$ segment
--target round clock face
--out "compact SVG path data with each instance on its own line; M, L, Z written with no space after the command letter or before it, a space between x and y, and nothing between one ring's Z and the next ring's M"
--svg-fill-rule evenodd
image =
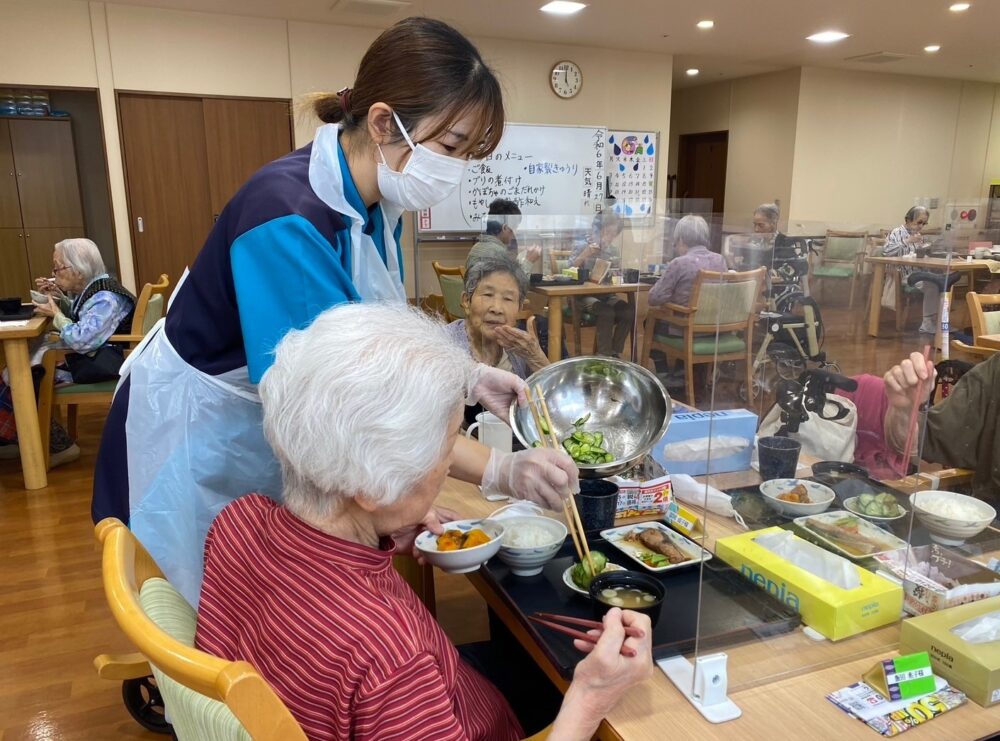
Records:
M572 98L579 92L582 86L582 73L578 65L570 61L561 61L554 66L551 72L550 83L553 90L560 98Z

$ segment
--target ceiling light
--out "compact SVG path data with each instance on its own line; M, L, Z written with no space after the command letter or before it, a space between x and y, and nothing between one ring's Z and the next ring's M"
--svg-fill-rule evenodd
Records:
M808 40L818 43L833 43L847 38L851 35L849 34L838 31L829 30L813 34L807 37Z
M708 19L700 21L696 24L697 28L704 30L713 29L715 24L713 20L706 20Z
M700 72L700 70L696 68L690 68L686 70L686 75L692 77L697 76Z
M586 7L586 3L575 2L571 2L567 0L553 0L540 8L540 10L551 14L564 15L570 15L578 12Z
M967 10L971 7L971 3L961 2L957 3L953 3L948 9L953 12L963 12Z
M935 44L933 45L929 45L924 47L924 51L930 53L934 53L940 51L940 45Z

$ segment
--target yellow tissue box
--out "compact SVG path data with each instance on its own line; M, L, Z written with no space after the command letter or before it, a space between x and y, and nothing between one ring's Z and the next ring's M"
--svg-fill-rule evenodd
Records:
M836 640L899 621L904 593L901 587L856 565L861 585L853 589L840 588L783 559L754 542L761 535L783 531L777 526L719 539L716 543L715 554L734 568L744 577L801 615L803 622L831 640Z

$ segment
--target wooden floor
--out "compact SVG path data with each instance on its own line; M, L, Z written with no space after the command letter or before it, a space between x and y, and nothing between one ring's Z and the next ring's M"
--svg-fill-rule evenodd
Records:
M97 653L130 650L106 609L100 578L100 559L90 520L91 473L103 418L101 411L84 411L80 421L82 457L79 462L51 471L49 488L31 492L24 490L17 461L0 461L0 737L1 741L78 739L165 738L142 730L130 717L122 704L119 684L97 679L91 663ZM861 311L834 310L824 311L828 329L827 352L847 373L872 372L881 374L906 352L920 348L916 332L897 338L873 341L863 335ZM454 642L486 638L485 608L462 576L441 576L438 581L439 619Z

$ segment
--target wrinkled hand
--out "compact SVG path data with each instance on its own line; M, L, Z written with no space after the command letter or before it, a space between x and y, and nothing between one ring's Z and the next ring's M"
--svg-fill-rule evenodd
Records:
M62 296L63 294L56 283L54 278L36 278L35 283L36 289L41 293L51 294L57 298Z
M923 237L921 233L915 233L910 235L904 240L906 244L913 245L919 244L923 242Z
M594 257L600 253L601 249L600 244L592 242L587 245L584 252L587 257Z
M531 358L542 353L540 345L533 335L526 331L503 325L495 328L496 337L501 347L525 359Z
M578 664L574 672L573 684L588 694L588 702L605 714L613 707L629 688L651 676L653 669L651 650L652 625L648 616L628 610L613 608L603 618L603 630L587 631L591 635L599 636L597 643L593 644L578 639L574 640L575 648L590 655ZM642 637L626 637L625 627L635 627L642 631ZM620 652L623 645L633 649L636 654L633 658L624 656Z
M537 245L533 245L526 249L525 255L526 259L529 263L533 263L539 260L541 256L542 252L541 246Z
M447 508L439 507L431 507L420 522L401 528L393 533L391 537L395 541L398 554L410 553L422 565L426 564L423 554L415 547L415 541L418 535L426 529L437 535L444 533L443 523L450 522L461 518L456 512Z
M894 409L910 410L914 403L914 390L921 381L925 381L924 398L919 400L920 404L927 400L933 387L933 380L936 374L932 361L924 359L921 353L913 352L909 357L886 372L883 378L885 385L885 390L890 406Z
M527 406L527 386L523 380L514 374L483 364L478 364L470 375L466 396L466 405L479 403L489 411L502 420L506 421L511 403L516 399L520 406Z
M35 302L34 305L35 313L39 315L53 317L59 312L59 310L54 301L53 297L49 295L47 303L43 304Z
M492 450L482 480L482 490L484 495L500 494L518 499L525 499L536 503L547 509L558 511L562 509L563 500L579 490L578 470L575 463L565 452L541 448L535 448L514 453L508 453Z

